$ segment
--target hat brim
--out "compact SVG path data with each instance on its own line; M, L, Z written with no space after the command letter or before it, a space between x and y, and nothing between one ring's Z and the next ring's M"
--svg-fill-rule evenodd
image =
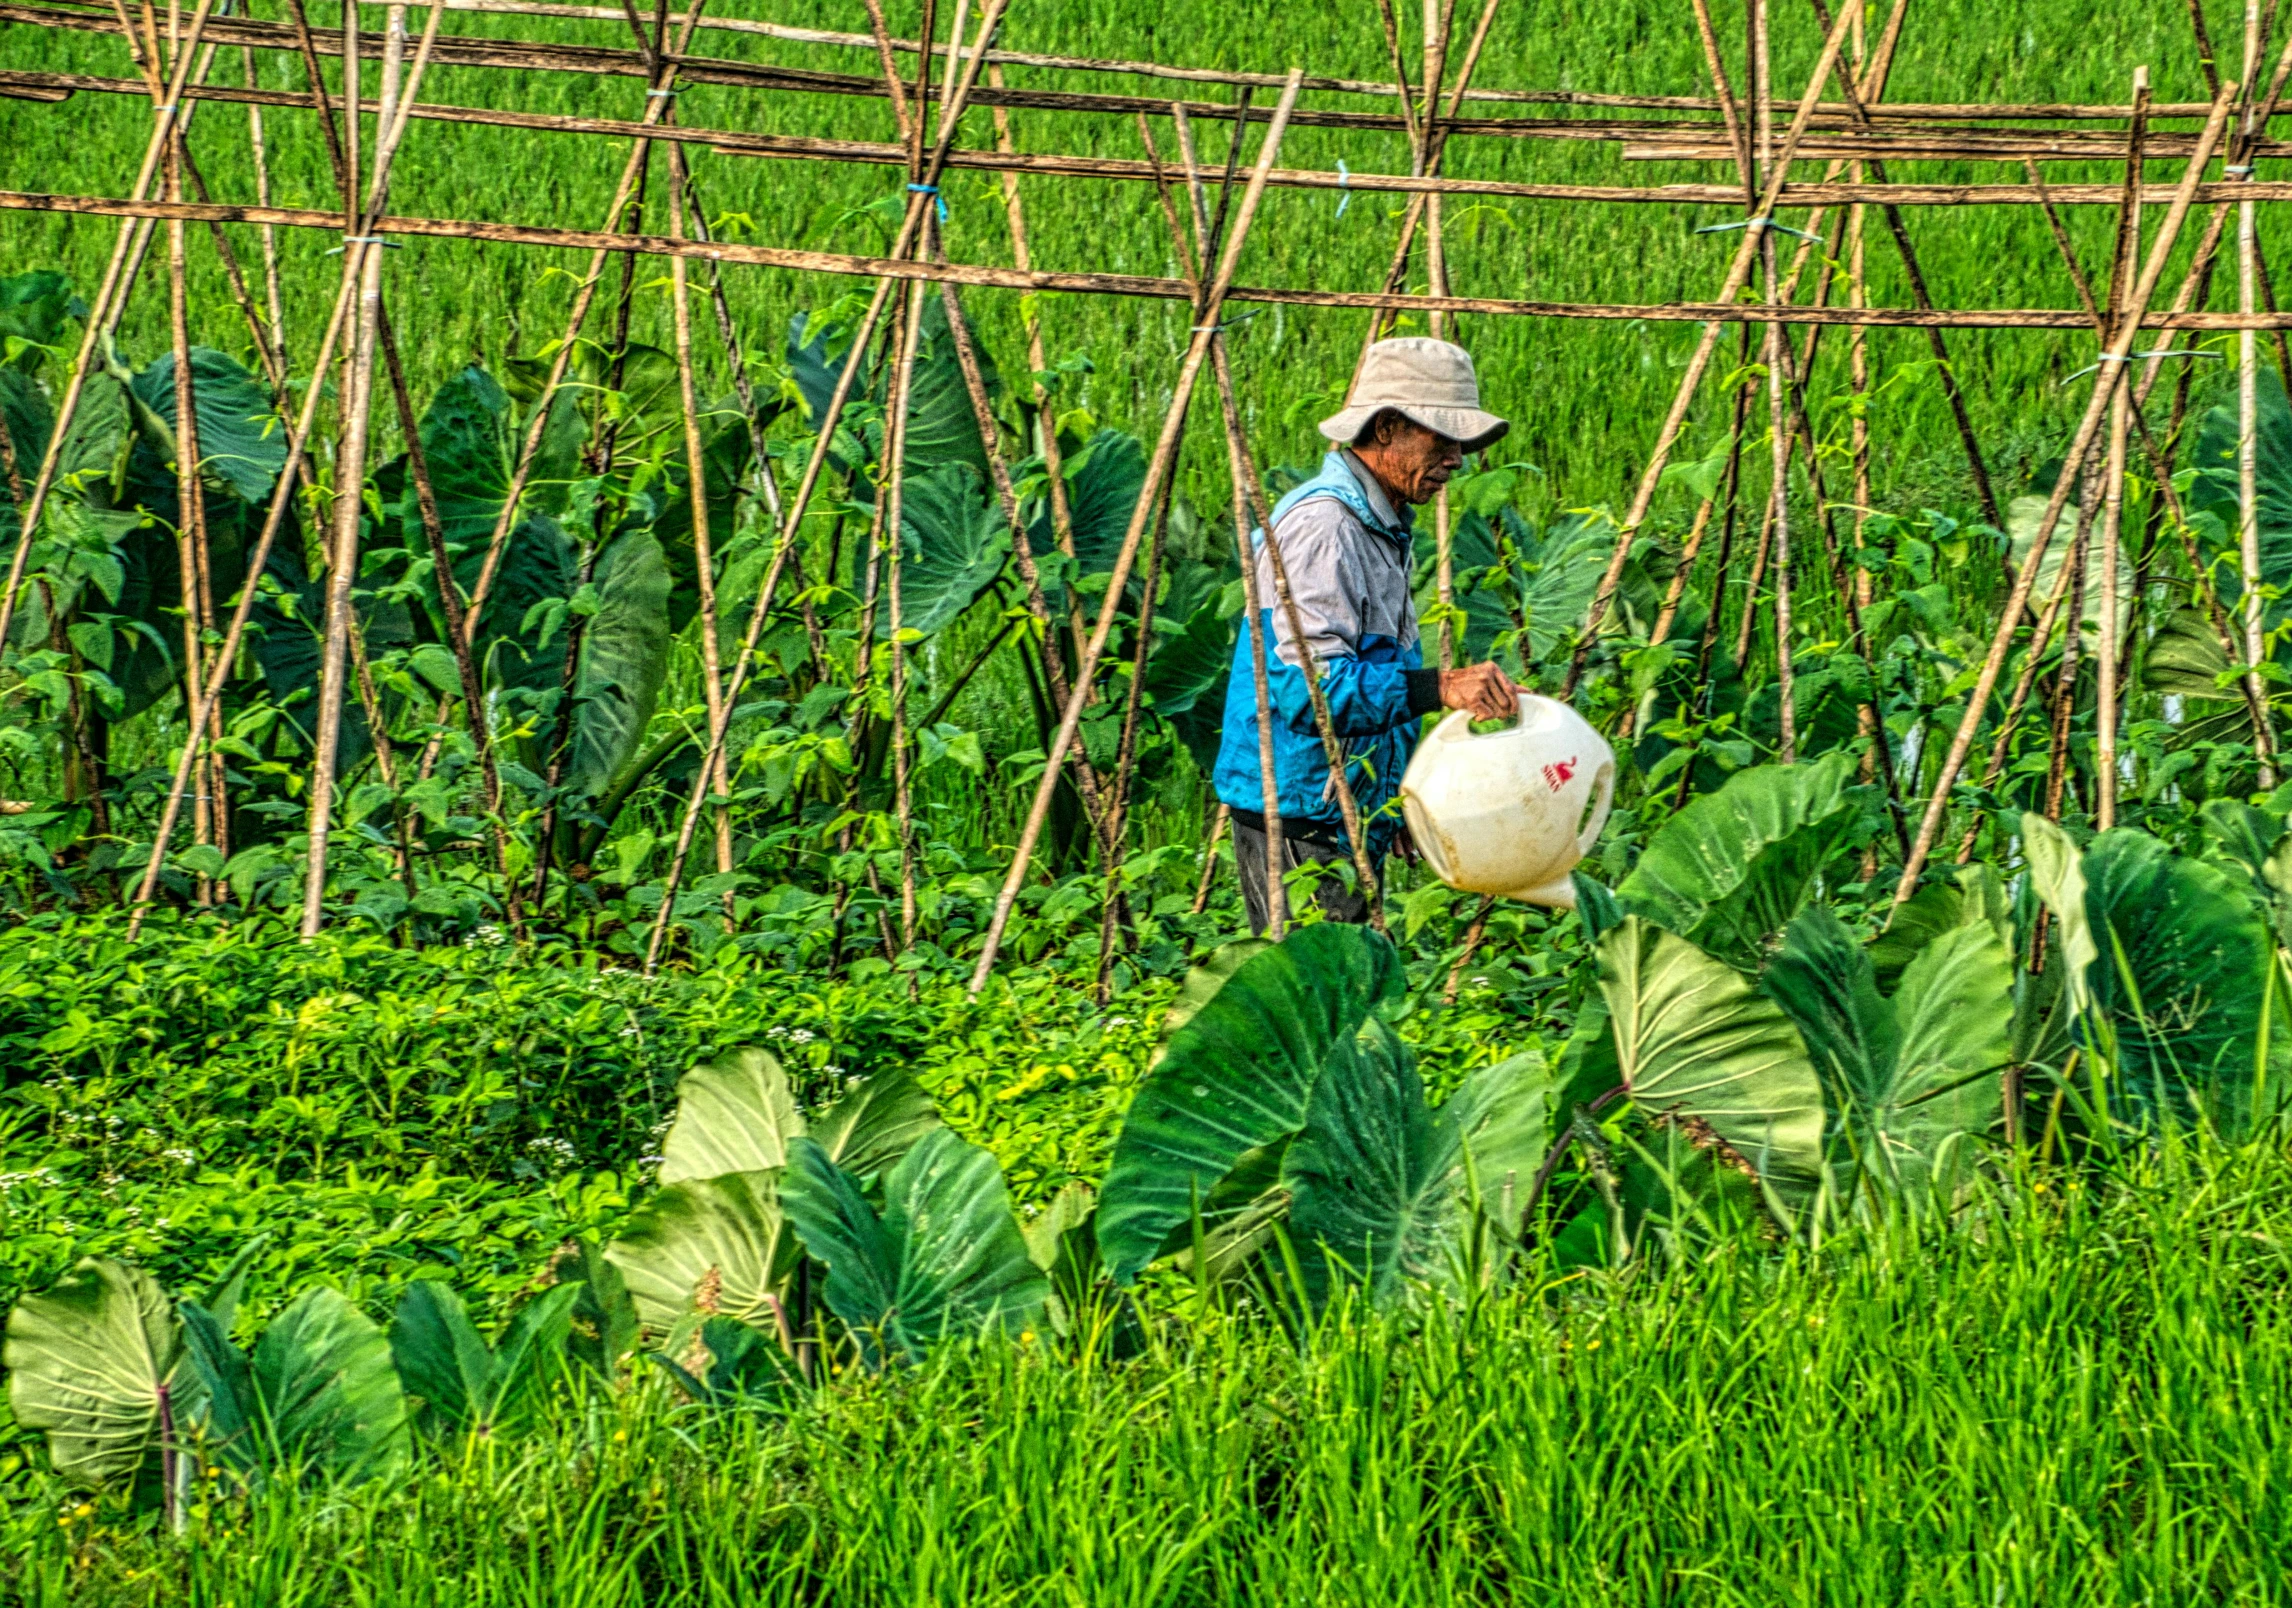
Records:
M1485 410L1419 406L1395 403L1377 403L1350 407L1320 423L1319 429L1326 439L1342 444L1352 444L1377 414L1391 410L1435 433L1458 442L1463 452L1479 452L1502 438L1509 431L1509 421Z

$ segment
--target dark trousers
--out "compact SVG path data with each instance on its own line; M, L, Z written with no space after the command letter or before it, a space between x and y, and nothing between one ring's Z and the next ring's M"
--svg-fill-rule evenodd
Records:
M1283 873L1311 865L1331 868L1315 880L1313 901L1328 920L1363 925L1369 920L1370 899L1378 890L1364 891L1351 884L1351 851L1338 845L1302 839L1285 832L1282 845ZM1236 862L1251 932L1263 935L1269 930L1272 906L1268 890L1266 833L1236 818L1232 824ZM1286 896L1286 888L1275 890L1276 896Z

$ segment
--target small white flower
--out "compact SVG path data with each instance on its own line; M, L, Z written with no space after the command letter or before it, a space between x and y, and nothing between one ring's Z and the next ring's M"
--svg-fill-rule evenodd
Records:
M1107 1019L1104 1025L1110 1029L1117 1029L1131 1025L1131 1019L1123 1016L1115 1016Z
M180 1167L190 1167L196 1159L195 1153L187 1147L168 1148L160 1153Z
M785 1038L788 1031L783 1025L775 1024L766 1029L765 1036L774 1040Z
M845 1069L837 1065L830 1064L822 1066L821 1072L824 1076L832 1078L843 1077L845 1073Z
M796 1029L787 1036L792 1044L801 1045L811 1042L818 1036L811 1031L806 1029Z

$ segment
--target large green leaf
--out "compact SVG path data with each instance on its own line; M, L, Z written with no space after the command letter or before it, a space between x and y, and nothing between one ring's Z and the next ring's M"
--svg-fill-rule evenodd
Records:
M86 309L72 293L69 278L54 269L38 269L0 278L0 365L26 375L36 372L48 354L43 349L61 345L67 320L86 316Z
M856 1179L809 1138L794 1143L784 1194L786 1209L809 1251L829 1266L824 1298L873 1356L915 1359L935 1341L995 1331L1018 1332L1034 1321L1050 1291L1048 1281L1031 1257L992 1154L939 1127L921 1138L886 1176L882 1214L871 1208Z
M703 408L703 457L711 549L717 571L720 646L729 658L735 647L753 591L748 587L728 585L734 578L724 559L734 545L741 483L753 460L752 438L746 421L738 412L736 402L727 399ZM697 615L699 603L698 573L687 460L681 445L662 466L661 478L654 491L659 510L651 523L674 583L669 596L669 625L681 633Z
M1978 917L1934 937L1906 967L1895 998L1881 998L1870 956L1830 911L1817 907L1795 920L1764 984L1797 1025L1828 1096L1830 1148L1841 1173L1859 1174L1866 1188L1919 1199L1964 1179L1978 1144L2001 1110L1999 1079L2012 1053L2013 979L2010 957L1991 922Z
M2292 579L2292 417L2280 375L2263 363L2258 374L2255 442L2258 498L2257 523L2262 581L2278 594L2268 607L2269 624L2280 623L2286 609L2281 599ZM2200 529L2211 524L2215 545L2231 557L2214 571L2224 601L2233 604L2242 597L2242 567L2238 559L2241 500L2238 448L2242 433L2238 407L2233 393L2207 413L2188 462L2198 471L2188 493L2188 505Z
M996 578L1010 549L1000 510L985 496L979 476L967 463L951 462L905 480L902 492L901 620L903 628L929 636L955 621ZM888 604L878 613L877 636L887 638L891 629Z
M767 1050L746 1046L694 1067L678 1082L676 1115L663 1144L659 1180L663 1186L735 1173L761 1172L786 1165L788 1142L805 1132L806 1124L780 1061Z
M772 1324L782 1288L799 1260L799 1250L782 1210L783 1172L778 1168L692 1179L661 1189L637 1211L624 1233L607 1248L606 1258L620 1271L646 1332L659 1336L696 1308L764 1328Z
M1572 637L1584 619L1613 551L1616 534L1614 523L1601 514L1574 514L1554 522L1544 533L1532 573L1522 583L1531 658L1541 662Z
M1318 1301L1341 1270L1362 1282L1373 1302L1386 1303L1409 1284L1434 1281L1450 1274L1456 1257L1455 1228L1462 1144L1454 1117L1427 1107L1411 1053L1383 1020L1372 1016L1331 1055L1309 1101L1304 1127L1287 1152L1282 1174L1291 1196L1290 1225L1309 1287Z
M1551 1146L1554 1075L1542 1052L1530 1049L1469 1073L1440 1109L1457 1126L1466 1175L1462 1181L1468 1197L1499 1208L1508 1199L1513 1203L1507 1215L1514 1218Z
M2109 1028L2115 1051L2114 1095L2133 1113L2206 1114L2236 1132L2248 1121L2273 957L2268 925L2227 875L2215 866L2177 855L2147 834L2121 829L2101 834L2082 857L2086 910L2096 952L2087 973L2093 1007Z
M1821 1176L1825 1122L1821 1089L1797 1030L1774 1002L1755 991L1739 972L1685 940L1633 915L1607 934L1599 944L1600 987L1609 1015L1618 1065L1635 1106L1649 1118L1681 1127L1700 1146L1749 1167L1787 1194L1816 1186Z
M400 1300L390 1332L391 1351L403 1389L418 1402L421 1422L434 1429L487 1433L528 1418L548 1386L563 1375L574 1304L585 1294L580 1284L560 1284L536 1296L518 1310L496 1347L488 1344L469 1319L462 1301L449 1286L433 1281L415 1281Z
M941 1125L933 1099L904 1067L883 1069L849 1086L841 1098L809 1121L808 1136L839 1166L865 1183L894 1165L920 1139Z
M288 431L259 380L229 356L205 347L192 347L190 357L201 474L223 480L244 500L255 504L268 496L285 464ZM174 358L167 353L134 377L133 392L173 431L177 421Z
M1813 894L1823 873L1842 852L1866 838L1871 824L1851 786L1855 760L1836 751L1811 764L1757 766L1737 773L1717 792L1693 800L1653 835L1634 870L1615 891L1620 905L1745 970L1756 969L1768 940L1788 924Z
M574 689L576 705L565 785L578 796L596 798L608 789L642 747L667 671L672 638L669 615L670 574L658 540L647 530L631 530L614 539L597 558L593 573L598 611L584 625Z
M20 1298L8 1318L5 1347L11 1409L20 1426L46 1434L51 1463L59 1475L78 1486L99 1487L133 1478L158 1436L162 1389L179 1386L183 1344L180 1329L163 1289L147 1274L108 1260L83 1259L49 1291Z
M250 1375L271 1463L275 1469L300 1468L353 1480L386 1476L405 1456L406 1405L384 1332L338 1291L319 1287L307 1293L273 1319L252 1352Z
M943 300L935 294L926 297L910 392L904 458L910 477L950 464L960 464L972 469L983 483L987 473L986 454L972 401L957 358ZM991 397L999 385L999 377L974 331L971 342Z
M1144 486L1146 467L1145 449L1136 437L1111 429L1101 429L1080 453L1064 461L1065 485L1080 572L1085 575L1110 572ZM1054 521L1047 494L1034 505L1028 520L1029 538L1037 555L1056 551Z
M1377 1006L1398 995L1404 983L1398 957L1388 940L1362 927L1318 923L1246 956L1167 1038L1125 1118L1104 1184L1099 1213L1100 1248L1115 1279L1131 1280L1246 1154L1297 1132L1322 1070Z

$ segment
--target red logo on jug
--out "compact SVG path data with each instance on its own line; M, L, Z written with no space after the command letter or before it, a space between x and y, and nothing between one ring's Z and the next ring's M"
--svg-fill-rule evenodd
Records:
M1572 779L1578 761L1577 756L1570 756L1568 760L1544 765L1541 769L1549 787L1556 792Z

